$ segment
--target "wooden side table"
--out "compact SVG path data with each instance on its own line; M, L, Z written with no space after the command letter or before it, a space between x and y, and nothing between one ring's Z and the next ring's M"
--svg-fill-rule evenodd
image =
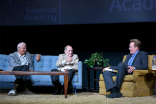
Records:
M149 70L147 71L154 72L155 72L155 78L154 76L155 80L154 78L155 82L155 97L156 95L156 70Z
M87 67L88 81L88 91L93 92L98 92L98 90L96 90L96 81L99 81L99 79L96 79L96 72L97 70L101 70L102 72L103 68L104 67L92 67L94 68L90 67ZM94 79L90 79L90 70L94 70ZM90 81L94 81L94 90L90 90Z

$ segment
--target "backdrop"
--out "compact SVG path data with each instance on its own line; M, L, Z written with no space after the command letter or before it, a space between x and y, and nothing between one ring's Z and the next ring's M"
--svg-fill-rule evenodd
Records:
M1 0L0 10L1 14L0 19L0 25L3 26L7 26L28 25L48 25L69 24L81 24L112 23L117 23L138 22L155 22L156 20L156 15L155 17L156 11L155 12L156 4L156 0Z

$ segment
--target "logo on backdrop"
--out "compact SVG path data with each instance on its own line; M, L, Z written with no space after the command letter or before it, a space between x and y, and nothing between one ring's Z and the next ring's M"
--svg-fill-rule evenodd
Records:
M154 10L152 9L156 8L156 0L123 0L122 2L118 2L121 0L113 0L109 11L112 12L114 10L125 11L129 11L134 10L135 11L144 9L145 10ZM129 6L126 6L130 4L131 6L127 7ZM132 5L131 4L132 3Z
M46 8L42 7L40 8L30 7L25 7L26 13L25 20L49 20L53 22L56 22L56 8L52 8L44 7Z

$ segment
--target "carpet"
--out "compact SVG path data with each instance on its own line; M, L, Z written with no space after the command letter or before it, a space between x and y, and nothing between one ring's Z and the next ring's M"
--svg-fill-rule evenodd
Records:
M16 96L8 96L7 93L0 93L0 104L106 104L104 103L111 104L156 104L156 99L155 95L143 97L126 97L110 99L111 98L106 98L106 96L102 95L98 94L100 93L86 92L80 92L82 93L72 94L68 94L66 99L65 97L64 99L64 95L60 95L46 94L40 93L33 95L23 95L19 94Z

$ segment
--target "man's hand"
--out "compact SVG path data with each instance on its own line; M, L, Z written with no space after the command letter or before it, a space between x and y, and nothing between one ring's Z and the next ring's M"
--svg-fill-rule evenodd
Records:
M128 68L128 73L132 73L135 69L136 68L132 66L128 66L129 70Z
M101 71L104 72L105 70L105 68ZM108 69L110 69L110 67L105 67Z
M40 61L40 59L41 55L37 55L36 60L38 61L36 62Z
M67 57L66 62L70 62L74 59L72 57Z
M34 71L29 69L30 72L32 72Z
M64 69L65 72L69 71L67 70L69 69Z

